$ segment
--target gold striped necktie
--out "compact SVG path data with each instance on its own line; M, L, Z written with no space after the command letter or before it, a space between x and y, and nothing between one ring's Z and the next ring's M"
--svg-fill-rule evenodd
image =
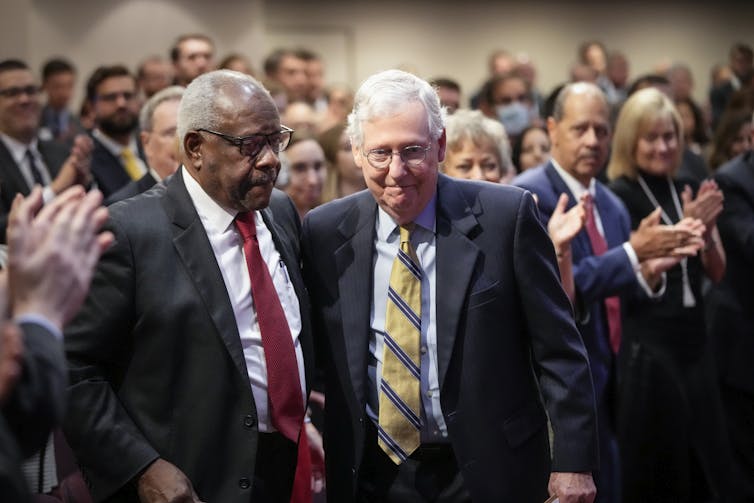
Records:
M141 170L139 166L136 158L130 148L126 147L121 152L121 157L123 161L124 167L127 173L132 180L137 180L141 178L142 174Z
M400 248L393 264L389 284L384 342L382 374L379 391L378 444L396 464L400 464L419 447L421 422L420 368L421 312L421 287L422 271L409 238L413 225L400 226Z

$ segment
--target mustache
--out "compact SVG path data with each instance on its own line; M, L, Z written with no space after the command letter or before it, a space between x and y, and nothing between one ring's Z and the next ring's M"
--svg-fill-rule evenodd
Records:
M248 183L249 187L260 186L271 184L274 185L278 177L280 170L275 168L270 168L272 169L255 170L256 174L251 179Z

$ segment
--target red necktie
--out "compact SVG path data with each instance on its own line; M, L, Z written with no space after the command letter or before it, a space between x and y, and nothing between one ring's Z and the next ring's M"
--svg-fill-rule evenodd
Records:
M609 331L609 342L613 353L617 354L619 350L621 341L621 326L620 299L616 296L605 298L604 302L606 311ZM594 213L594 208L592 197L588 194L584 199L586 213L585 228L587 232L594 255L599 256L604 254L608 249L605 239L597 228Z
M267 266L261 255L257 238L254 211L237 214L235 224L243 239L243 246L250 277L252 294L263 345L267 370L268 393L272 423L279 432L294 442L298 442L299 433L303 423L304 409L297 362L290 330Z

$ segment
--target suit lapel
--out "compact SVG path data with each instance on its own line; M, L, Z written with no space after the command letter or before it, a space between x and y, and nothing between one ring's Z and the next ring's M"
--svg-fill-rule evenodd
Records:
M369 192L364 192L357 203L348 213L338 226L338 231L345 241L335 250L335 262L337 270L343 337L347 369L339 368L341 375L349 375L359 405L364 405L365 399L367 358L368 354L370 309L372 299L373 281L373 259L377 205ZM335 365L343 365L339 358Z
M183 263L195 285L198 294L204 303L219 335L225 344L232 359L242 376L247 377L246 364L235 320L235 316L225 287L225 283L205 231L183 182L183 173L180 169L167 183L167 192L164 204L172 221L173 242L178 256Z
M3 142L0 140L0 166L3 166L2 180L1 183L5 184L8 189L3 191L12 195L15 192L21 192L24 196L28 196L31 190L26 181L22 176L20 168Z
M480 212L480 208L471 208L461 195L460 191L448 177L440 175L438 182L436 234L436 323L439 385L441 390L447 373L459 327L460 318L468 297L469 286L480 251L475 243L470 240L468 236L478 225L475 213Z

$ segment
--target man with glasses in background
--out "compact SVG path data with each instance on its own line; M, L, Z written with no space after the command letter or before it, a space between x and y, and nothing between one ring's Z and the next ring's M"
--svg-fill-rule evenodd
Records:
M333 501L448 502L543 502L549 492L565 503L593 501L595 492L590 472L597 467L597 438L594 397L585 349L572 318L570 304L561 287L552 244L539 222L531 194L509 186L452 179L437 172L445 154L444 114L435 90L426 82L403 71L391 70L371 76L357 92L348 127L354 159L363 171L368 190L317 207L306 216L301 237L304 273L312 304L312 318L326 389L325 429L328 497ZM554 430L554 456L550 462L545 404Z
M65 331L66 352L70 367L69 411L64 428L96 500L129 501L283 502L290 497L312 368L312 348L307 299L299 269L299 219L291 200L273 187L280 168L279 153L287 147L293 131L281 125L275 104L260 83L246 75L223 70L199 75L185 90L178 112L177 132L180 142L182 167L168 180L139 195L110 207L114 246L100 259L90 293L80 314Z
M142 147L137 135L138 117L140 106L137 93L135 78L126 67L119 65L98 67L87 81L86 96L94 112L95 126L91 134L94 141L94 149L92 155L92 175L103 195L107 197L130 182L142 178L148 171Z
M85 136L77 136L71 150L52 141L45 141L38 138L40 123L40 89L31 71L23 61L10 59L0 62L0 243L6 243L5 235L8 215L14 198L18 192L28 197L34 185L42 185L44 202L48 202L68 187L77 184L88 184L90 180L90 156L92 148L91 141Z

